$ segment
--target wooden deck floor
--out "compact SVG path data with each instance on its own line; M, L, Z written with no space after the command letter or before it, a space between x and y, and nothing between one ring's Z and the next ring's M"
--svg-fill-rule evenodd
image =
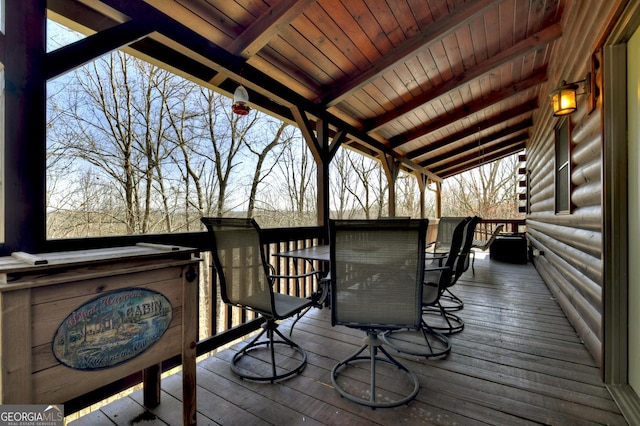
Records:
M331 327L329 309L313 310L297 324L293 336L308 352L308 364L301 375L277 384L259 384L240 380L230 371L228 362L234 350L224 350L198 363L198 424L243 425L363 425L380 424L387 425L410 424L470 425L481 424L506 425L541 424L572 425L606 424L617 425L627 424L600 378L600 372L532 265L512 265L480 258L476 262L476 273L467 272L453 289L466 303L460 314L466 322L465 330L451 337L454 347L446 359L426 360L400 354L401 361L418 375L421 385L417 398L408 405L389 409L372 409L357 405L340 397L331 385L330 370L340 360L351 354L362 342L363 333L343 327ZM177 374L163 379L162 404L151 412L144 412L141 391L119 400L73 422L73 426L127 424L177 425L181 424L181 378ZM283 323L283 330L288 330L288 323Z

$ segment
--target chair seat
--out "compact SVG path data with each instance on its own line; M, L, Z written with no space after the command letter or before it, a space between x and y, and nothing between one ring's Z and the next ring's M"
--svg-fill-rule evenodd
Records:
M278 318L284 318L289 317L312 305L313 301L309 299L302 298L279 293L274 293L275 310L276 310Z

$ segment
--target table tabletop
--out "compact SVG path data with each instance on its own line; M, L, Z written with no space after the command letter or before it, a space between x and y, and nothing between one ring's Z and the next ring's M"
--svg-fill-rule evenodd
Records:
M330 245L320 245L306 248L289 251L274 253L274 256L293 258L297 258L309 260L326 261L330 261Z

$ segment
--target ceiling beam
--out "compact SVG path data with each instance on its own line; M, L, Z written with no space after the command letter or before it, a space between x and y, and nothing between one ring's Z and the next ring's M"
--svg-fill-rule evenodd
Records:
M489 154L485 155L479 162L477 157L465 164L455 164L454 167L439 169L435 170L443 179L477 168L481 165L485 165L497 160L507 157L523 150L526 148L526 142L523 141L511 146L506 146L501 149L497 148Z
M246 59L254 55L282 31L287 26L307 9L310 5L314 4L317 0L282 0L254 20L252 24L243 31L230 45L228 49L231 54L238 55Z
M154 31L155 27L153 23L147 20L131 20L126 22L103 30L88 37L57 49L47 54L45 65L45 76L47 80L54 78L64 73L79 67L89 62L102 55L121 48L144 38Z
M418 149L406 153L407 157L415 160L419 157L427 154L431 152L445 147L451 144L502 123L510 119L515 118L525 113L532 111L535 107L535 101L510 110L503 114L498 115L478 123L477 126L467 128L460 131L445 138L438 140ZM530 119L524 122L523 127L529 127L533 124ZM522 131L522 128L517 129Z
M561 23L554 23L532 36L493 56L487 60L470 68L465 72L429 90L398 107L369 121L365 126L364 131L371 132L408 113L454 90L491 72L495 72L495 69L533 51L540 49L545 45L561 37L562 33Z
M492 153L495 148L500 148L504 146L510 146L520 142L525 141L529 138L529 133L525 131L509 139L497 144L493 142L500 138L492 138L486 141L483 139L481 143L470 143L432 158L429 161L429 165L436 165L439 163L447 161L452 157L456 157L455 164L463 164L475 160L476 162L483 157L483 153L488 147ZM431 168L434 169L439 169L438 165Z
M531 119L527 119L522 122L499 131L492 134L487 137L482 138L480 141L473 144L476 147L488 144L492 142L508 136L521 131L526 130L533 124ZM421 162L420 166L427 168L435 163L430 159L426 160ZM442 159L438 160L442 162Z
M386 53L378 60L372 63L357 75L350 75L337 84L322 89L323 94L319 102L329 107L333 107L355 92L378 78L383 74L393 69L399 62L404 62L421 50L427 49L436 42L453 33L473 19L482 14L489 8L497 7L503 0L498 1L486 0L476 0L456 9L453 13L426 26L423 31L408 39L398 47Z
M395 148L429 134L461 120L468 116L479 112L494 105L510 98L513 96L520 95L525 91L547 81L546 71L542 71L524 80L516 83L499 91L494 92L482 99L464 105L443 117L435 120L408 132L393 137L389 139L391 148ZM537 108L534 102L532 109Z

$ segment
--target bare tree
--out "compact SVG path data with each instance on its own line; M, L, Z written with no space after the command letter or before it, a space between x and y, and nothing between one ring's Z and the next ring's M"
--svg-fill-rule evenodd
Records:
M263 169L268 155L277 147L283 144L290 143L293 138L292 131L285 135L285 130L289 127L285 122L278 123L268 123L272 126L276 126L273 136L269 135L266 128L263 137L266 138L272 137L264 146L257 141L246 142L247 147L257 158L248 199L247 217L253 217L256 203L259 185L263 182L265 178L271 171L283 154L285 150L279 150L274 159L267 168L266 173Z
M476 215L486 218L519 218L517 203L517 156L511 156L455 176L446 180L443 186L443 214L455 216Z

